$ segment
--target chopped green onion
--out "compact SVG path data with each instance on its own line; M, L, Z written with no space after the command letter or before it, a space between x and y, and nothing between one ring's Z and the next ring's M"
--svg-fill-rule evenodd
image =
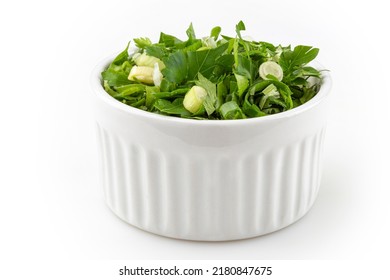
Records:
M185 109L186 109L192 113L197 113L203 104L203 102L207 96L207 93L205 89L199 86L193 86L187 93L184 98L183 104Z
M154 67L155 63L157 63L160 70L164 69L165 67L164 63L159 59L155 57L147 55L148 54L142 53L135 53L132 58L136 65L139 66L145 66Z
M132 81L137 81L148 84L154 84L153 77L154 68L147 66L135 66L137 65L133 66L129 74L128 79Z
M263 63L262 63L259 68L259 74L262 79L267 80L269 79L268 75L271 75L280 81L283 79L283 71L280 65L277 63L273 61L267 61Z

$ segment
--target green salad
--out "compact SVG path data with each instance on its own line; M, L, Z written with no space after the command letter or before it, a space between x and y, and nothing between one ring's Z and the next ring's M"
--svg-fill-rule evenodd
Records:
M192 119L241 119L266 116L292 109L310 100L319 90L321 83L321 74L319 70L307 65L318 55L319 49L309 46L299 45L295 47L276 45L266 42L248 39L241 34L246 28L241 20L236 26L236 35L232 37L221 35L221 28L217 26L212 29L208 37L196 38L192 23L186 31L188 39L182 40L162 32L158 42L154 43L148 38L133 39L136 47L130 54L129 45L124 49L101 74L105 91L116 99L130 106L159 114Z

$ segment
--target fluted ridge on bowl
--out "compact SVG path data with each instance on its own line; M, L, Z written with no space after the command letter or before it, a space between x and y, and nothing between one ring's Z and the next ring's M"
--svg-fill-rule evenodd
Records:
M322 144L326 127L321 128L315 133L307 136L293 143L289 143L277 149L265 151L261 149L250 155L227 157L222 152L218 157L211 159L201 154L197 157L149 148L123 138L119 135L97 124L99 147L101 158L101 179L107 203L111 210L126 222L148 231L171 237L195 240L227 240L240 239L265 234L282 228L296 221L308 211L317 196L320 183Z

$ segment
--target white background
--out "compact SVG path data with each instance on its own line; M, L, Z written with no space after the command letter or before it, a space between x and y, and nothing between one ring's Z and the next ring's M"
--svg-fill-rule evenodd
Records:
M0 4L0 95L0 259L13 262L23 259L32 259L36 262L54 260L183 259L247 259L370 260L389 259L390 241L390 147L389 32L387 27L390 23L385 1L374 0L370 1L225 1L221 2L203 1L43 1L14 1ZM257 39L275 43L312 45L320 48L319 61L330 69L334 84L332 91L332 108L327 131L322 184L317 201L309 213L298 222L282 230L262 237L233 242L209 243L181 241L149 234L126 224L114 216L104 204L103 195L98 183L95 131L89 84L89 74L99 60L122 50L130 39L146 35L156 41L161 30L185 39L185 31L191 21L198 36L206 36L214 25L221 25L224 34L233 35L235 24L242 19L248 28L245 34Z

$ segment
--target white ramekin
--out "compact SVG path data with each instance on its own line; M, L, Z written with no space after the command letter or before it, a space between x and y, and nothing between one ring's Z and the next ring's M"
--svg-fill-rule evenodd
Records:
M150 232L169 237L193 240L218 241L248 238L269 233L287 226L301 218L310 208L315 200L320 186L322 149L328 109L328 97L332 82L327 71L323 72L323 83L320 91L312 100L297 108L270 116L241 120L192 120L159 115L133 108L114 99L102 89L101 73L113 58L109 58L98 65L92 73L92 85L96 115L101 181L108 206L120 218L130 224ZM322 69L321 65L314 63L315 67Z

